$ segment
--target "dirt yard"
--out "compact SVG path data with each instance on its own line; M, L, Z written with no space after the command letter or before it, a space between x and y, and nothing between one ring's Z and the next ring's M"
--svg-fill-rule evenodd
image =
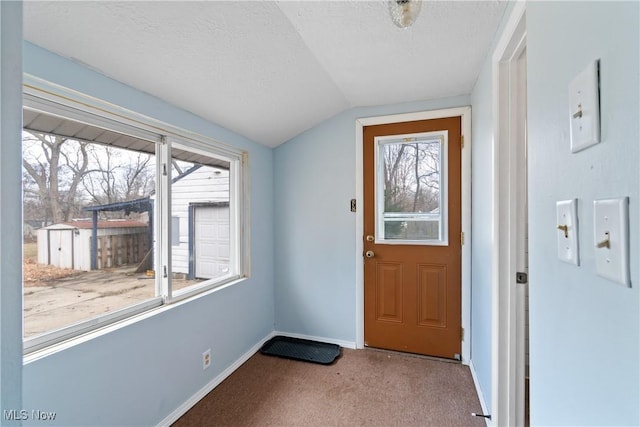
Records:
M59 268L51 265L37 265L37 244L34 242L25 242L23 245L23 256L24 260L23 267L23 281L24 287L45 286L49 282L59 279L76 275L81 272L70 269Z
M155 296L155 280L151 277L135 272L135 266L107 270L81 271L37 264L35 258L25 254L24 270L24 334L26 338L73 324L145 301ZM200 282L200 280L186 280L174 279L172 283L174 291Z
M81 273L80 271L55 267L50 265L38 265L35 260L29 259L25 259L23 266L23 279L24 287L45 286L52 281L77 275Z

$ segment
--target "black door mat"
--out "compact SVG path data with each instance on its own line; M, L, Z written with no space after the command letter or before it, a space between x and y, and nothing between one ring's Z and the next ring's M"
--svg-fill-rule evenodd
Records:
M342 353L339 345L282 336L276 336L266 342L259 351L263 354L327 365L333 363Z

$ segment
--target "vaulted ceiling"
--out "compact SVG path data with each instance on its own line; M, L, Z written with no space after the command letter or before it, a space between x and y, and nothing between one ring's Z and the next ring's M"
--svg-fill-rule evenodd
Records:
M84 63L110 77L148 93L267 146L274 147L344 110L356 106L380 105L446 97L470 93L506 6L506 1L442 1L424 0L421 13L413 26L407 29L398 29L390 20L386 0L370 1L149 1L24 2L24 34L26 40L66 57Z

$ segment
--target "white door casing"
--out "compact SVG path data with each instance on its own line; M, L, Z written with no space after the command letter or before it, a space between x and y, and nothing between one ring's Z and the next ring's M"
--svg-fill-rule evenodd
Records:
M512 114L513 103L517 101L523 73L518 73L526 48L526 2L516 2L492 57L493 71L492 87L493 109L493 180L492 224L494 246L492 256L492 349L491 424L498 426L507 425L523 425L524 415L524 329L523 316L518 315L524 304L524 294L516 283L519 257L518 218L518 198L519 166L524 154L521 143L526 146L526 141L516 137L526 123L527 118Z
M464 244L462 248L462 326L465 332L462 341L462 364L468 364L470 360L471 294L471 130L471 106L465 106L446 109L372 117L356 119L356 232L355 236L356 244L355 256L356 270L356 348L364 348L364 286L363 247L364 219L362 207L363 203L363 127L368 126L392 123L434 119L447 117L460 116L462 120L462 128L463 142L461 171L462 193L462 230L464 234Z

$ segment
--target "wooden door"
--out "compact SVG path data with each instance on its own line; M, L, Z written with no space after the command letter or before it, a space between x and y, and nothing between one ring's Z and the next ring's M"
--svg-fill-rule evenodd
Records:
M461 117L446 118L370 126L363 128L364 219L365 345L375 347L460 360L461 345Z

